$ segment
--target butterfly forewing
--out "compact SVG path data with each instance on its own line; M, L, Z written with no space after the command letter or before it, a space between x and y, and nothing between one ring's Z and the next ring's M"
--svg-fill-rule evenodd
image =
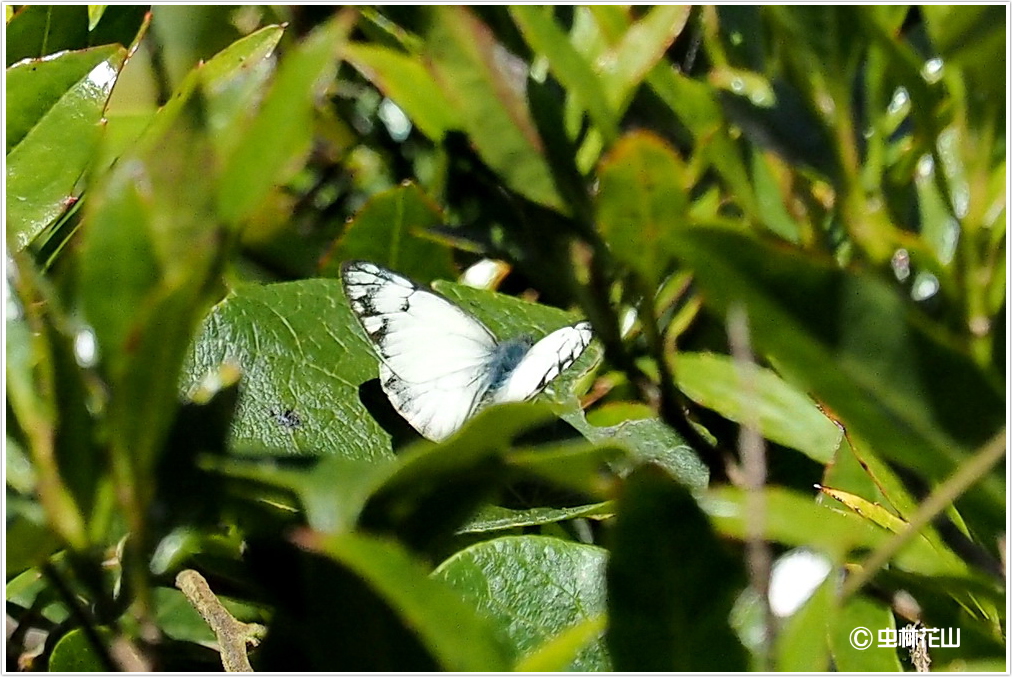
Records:
M342 275L345 291L351 306L382 360L381 379L382 387L399 413L421 433L430 439L441 439L453 432L473 413L489 386L486 365L496 346L496 339L483 324L460 308L437 294L417 286L407 279L371 263L353 261L343 264Z

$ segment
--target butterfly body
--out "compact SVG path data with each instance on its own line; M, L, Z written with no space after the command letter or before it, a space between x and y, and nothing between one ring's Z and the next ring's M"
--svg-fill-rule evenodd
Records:
M533 340L529 337L524 336L519 338L501 342L495 348L489 359L489 387L486 396L491 395L501 388L520 363L533 344Z
M342 266L342 282L351 307L379 357L381 386L397 412L424 436L437 441L449 436L482 407L496 403L527 400L538 393L582 353L593 337L586 321L556 331L535 343L527 336L501 342L478 320L452 302L433 291L419 287L403 276L366 261L347 261Z

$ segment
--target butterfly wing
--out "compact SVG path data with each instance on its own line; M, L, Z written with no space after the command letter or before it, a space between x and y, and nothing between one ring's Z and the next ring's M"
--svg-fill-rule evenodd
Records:
M481 322L442 296L418 286L406 278L374 264L362 261L349 261L342 264L342 280L349 303L382 362L380 370L381 385L394 407L424 437L438 441L452 434L475 410L490 386L487 364L496 346L496 339Z
M533 345L520 361L504 383L492 396L492 402L511 402L527 400L539 393L564 370L570 366L583 352L592 339L592 331L589 323L585 321L554 331Z

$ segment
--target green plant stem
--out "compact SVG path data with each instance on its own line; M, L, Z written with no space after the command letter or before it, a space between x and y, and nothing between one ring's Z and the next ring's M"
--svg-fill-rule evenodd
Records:
M217 637L223 667L226 672L252 672L247 654L247 644L254 646L258 644L266 629L262 625L243 623L234 618L212 592L207 582L201 574L193 570L188 569L180 572L176 578L176 585L183 593L208 624Z
M682 396L676 387L674 375L664 352L664 341L657 328L656 309L652 290L643 290L640 312L644 334L658 368L659 384L659 409L662 419L685 439L688 444L699 453L710 472L710 481L724 482L728 479L726 464L722 454L698 433L686 416L682 407Z
M841 599L846 599L859 590L907 543L924 527L934 520L940 514L959 496L975 482L985 475L1005 454L1006 432L1004 429L999 433L971 458L960 466L955 473L933 491L921 505L909 521L905 529L882 544L866 559L860 571L849 577L845 583L841 592Z
M113 449L112 454L112 470L116 483L119 502L126 515L126 521L130 534L125 544L126 555L123 564L123 575L128 583L133 597L133 610L141 630L141 636L145 641L152 642L157 641L159 633L153 617L146 544L147 534L145 517L147 505L141 498L137 483L136 472L131 459L122 449Z

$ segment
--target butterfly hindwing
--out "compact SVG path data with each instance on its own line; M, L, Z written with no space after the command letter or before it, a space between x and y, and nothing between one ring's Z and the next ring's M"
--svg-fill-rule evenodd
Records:
M381 386L398 412L425 437L436 440L442 439L456 430L473 413L490 385L486 365L496 346L496 339L481 322L440 295L417 286L408 279L368 262L350 261L342 265L342 280L350 305L381 359Z
M524 401L536 395L581 355L592 339L592 331L588 322L584 321L554 331L533 345L500 388L493 395L493 402L503 402Z

